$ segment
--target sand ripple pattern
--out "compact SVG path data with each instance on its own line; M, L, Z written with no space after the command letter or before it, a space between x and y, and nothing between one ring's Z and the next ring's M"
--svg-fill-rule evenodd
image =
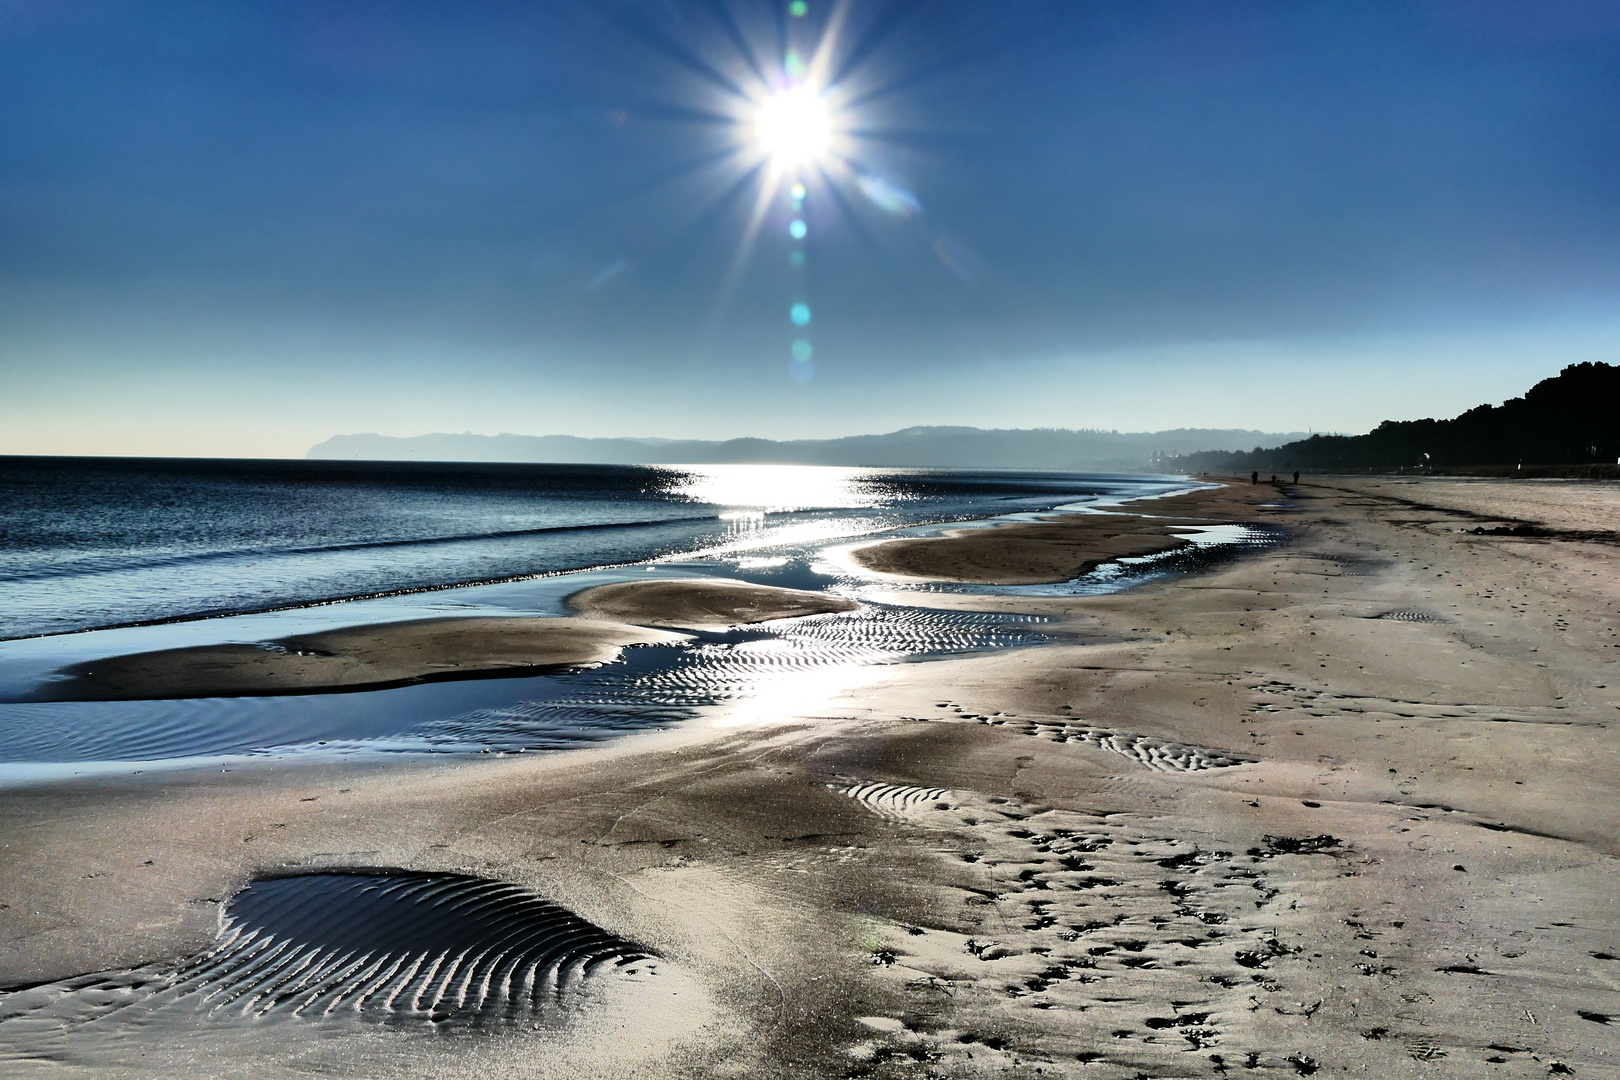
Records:
M220 935L212 948L179 964L92 975L0 995L0 1028L36 1027L43 1033L118 1014L137 1020L160 1010L185 1010L219 1019L358 1017L375 1021L456 1027L544 1017L566 1008L589 982L609 975L636 979L657 975L656 961L647 952L519 886L459 875L415 873L323 873L256 882L234 898L222 912Z
M916 657L954 654L1035 643L1048 639L1033 629L1041 621L1026 617L867 605L854 612L785 620L761 636L744 632L685 650L679 661L662 670L616 680L612 671L602 683L618 693L628 692L671 704L702 705L747 696L760 680L776 676L806 673L837 666L893 663Z
M1399 609L1381 613L1372 617L1379 620L1386 620L1416 623L1439 623L1445 621L1439 617L1430 613L1414 609Z
M1169 772L1195 772L1253 763L1260 759L1231 751L1219 750L1064 721L982 719L980 723L1012 723L1027 735L1064 743L1083 743L1125 756L1151 769Z
M769 626L707 636L697 644L684 647L659 646L628 649L622 662L563 678L572 689L562 697L473 712L418 728L406 737L446 751L485 747L500 750L561 748L691 718L699 710L751 698L768 682L845 667L890 664L921 658L1035 644L1050 640L1038 617L865 605L856 611L785 620Z
M892 821L910 821L934 811L950 809L954 796L950 789L897 785L878 782L866 782L835 790L858 801L878 815Z
M702 710L759 697L768 688L794 700L800 695L786 683L802 679L805 697L814 695L827 677L877 665L1042 643L1053 638L1040 618L866 604L853 611L785 620L697 636L685 643L628 648L616 662L594 668L530 677L449 682L349 694L113 703L38 703L0 707L0 762L157 761L200 756L377 753L497 753L576 748L695 718Z

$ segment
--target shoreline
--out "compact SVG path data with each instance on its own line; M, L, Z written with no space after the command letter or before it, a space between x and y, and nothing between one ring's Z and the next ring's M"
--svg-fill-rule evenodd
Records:
M854 603L835 597L728 581L661 580L595 586L571 595L566 602L579 614L559 617L463 616L371 623L257 642L194 646L98 658L60 669L27 700L67 702L156 700L370 691L437 681L534 675L596 666L616 660L627 646L679 643L687 638L679 633L854 609Z
M729 543L703 543L677 553L549 569L475 576L399 587L375 588L349 593L320 595L298 600L133 619L123 619L62 629L53 629L0 638L0 642L46 640L114 630L128 630L225 619L293 613L300 611L403 599L440 593L512 585L677 561L697 560L751 549L783 546L780 541L758 537L745 549ZM972 514L959 511L940 511L915 522L890 524L877 530L856 531L846 538L853 540L867 535L981 520ZM1157 497L1153 495L1088 490L1084 494L1072 493L1051 508L1054 513L1078 497L1103 502ZM1133 478L1104 474L1072 474L1052 469L1054 475L1083 479L1095 486L1129 486ZM399 542L407 546L521 537L527 532ZM1155 475L1134 479L1136 486L1162 485L1167 478ZM628 528L663 524L659 521L612 523L602 528ZM694 521L719 521L723 515L690 519ZM1050 491L1046 498L1056 501L1060 496ZM1028 470L999 470L1017 475ZM540 532L569 532L571 527ZM324 548L290 554L311 554ZM399 546L390 540L380 547Z
M379 617L298 634L229 638L219 643L117 653L47 669L33 691L4 699L13 703L142 700L361 692L439 681L533 675L612 661L626 646L676 641L647 629L710 630L797 615L851 610L851 603L827 593L736 583L751 600L704 613L697 598L705 588L730 579L681 578L587 586L563 598L561 608L574 622L505 614L482 618L466 615L394 620ZM923 546L930 552L965 549L982 563L985 549L1000 550L1009 536L1036 534L1042 547L1075 571L1034 577L991 573L974 578L930 577L934 580L1003 583L1062 581L1076 578L1105 563L1192 547L1190 541L1167 536L1171 529L1213 523L1207 516L1187 517L1185 512L1211 508L1213 488L1204 487L1115 500L1118 508L1090 513L1044 511L1040 522L1000 522L997 517L975 519L939 538L889 538L857 544L845 554L861 571L882 576L882 554ZM320 610L350 602L339 600L252 612L155 621L12 640L36 641L151 626L198 624L220 619ZM433 592L626 568L603 565L584 570L434 587ZM1138 503L1179 512L1168 525L1166 515L1131 512ZM578 597L617 595L643 599L602 605ZM747 608L767 595L765 615L751 615ZM424 589L352 599L394 598ZM664 596L648 592L649 585L665 590ZM661 560L640 565L651 571Z
M367 1075L542 1075L555 1066L589 1076L904 1075L921 1061L941 1076L1085 1077L1359 1070L1397 1078L1445 1075L1544 1076L1554 1062L1588 1077L1620 1068L1620 1051L1593 1017L1620 1015L1620 924L1610 908L1620 855L1619 686L1611 677L1620 552L1605 542L1472 534L1476 519L1508 512L1511 492L1482 486L1471 507L1425 507L1337 477L1334 483L1224 488L1232 513L1286 524L1294 542L1199 572L1097 597L955 597L951 601L1045 617L1080 640L887 667L876 682L820 700L781 698L772 724L677 729L590 750L489 760L401 760L96 780L12 789L0 807L0 979L9 985L183 956L210 940L219 899L264 874L371 866L475 875L525 885L611 932L645 945L704 989L711 1007L695 1030L666 1002L640 1015L652 1048L578 1030L443 1057L371 1034L340 1036L285 1063L229 1046L212 1066L221 1075L288 1076L369 1053ZM203 1029L168 1030L154 1053L196 1049ZM126 1057L84 1059L125 1075L161 1074ZM51 1066L8 1059L27 1075L52 1076Z
M996 523L991 519L977 528L948 529L942 536L880 540L850 549L849 559L868 571L917 580L992 585L1056 584L1076 579L1107 563L1190 548L1190 541L1172 534L1178 529L1240 522L1250 515L1234 516L1236 500L1227 487L1161 495L1154 499L1156 515L1123 510L1055 515L1036 521Z

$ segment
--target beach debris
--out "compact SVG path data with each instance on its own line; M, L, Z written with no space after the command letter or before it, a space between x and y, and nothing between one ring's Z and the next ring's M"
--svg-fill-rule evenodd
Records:
M1300 1075L1311 1075L1319 1070L1320 1064L1315 1058L1300 1052L1288 1056L1284 1060L1295 1068Z
M1343 842L1339 838L1326 834L1296 838L1268 834L1263 837L1263 841L1273 854L1309 854L1326 853L1341 846Z

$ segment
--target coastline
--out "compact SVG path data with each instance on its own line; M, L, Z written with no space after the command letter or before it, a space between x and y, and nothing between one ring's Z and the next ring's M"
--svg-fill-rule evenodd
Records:
M446 518L409 467L360 474L387 496L358 516L330 489L300 487L297 474L262 476L263 496L284 510L266 521L262 506L211 471L217 463L181 463L195 485L196 505L155 520L140 516L140 494L172 480L162 465L132 484L108 485L106 476L13 484L12 515L39 516L63 510L37 498L42 491L70 492L65 551L56 559L50 542L23 546L5 565L11 608L0 642L69 637L82 633L287 615L327 608L435 607L474 593L533 590L576 575L727 556L1012 513L1038 513L1057 507L1138 497L1178 486L1174 478L1009 470L851 469L780 471L771 466L530 468L532 483L496 485L493 502L479 497ZM81 527L102 511L111 515L108 528ZM112 489L126 492L100 507Z
M1438 506L1336 478L1319 484L1220 488L1204 518L1284 523L1294 543L1201 572L1098 597L952 597L1050 619L1084 641L885 667L881 681L804 708L786 699L771 726L681 728L597 749L490 761L330 763L82 781L11 790L1 808L0 981L13 986L186 955L211 939L220 900L262 874L366 866L452 871L528 885L601 926L648 946L703 987L711 1006L693 1023L671 1002L638 1017L651 1047L623 1056L600 1031L553 1035L542 1053L518 1039L463 1060L406 1047L367 1066L369 1075L405 1074L431 1060L437 1074L542 1075L565 1059L581 1075L890 1075L1093 1077L1358 1069L1382 1076L1470 1075L1546 1076L1552 1061L1586 1076L1620 1068L1601 1018L1620 1013L1618 927L1610 909L1620 824L1614 768L1620 689L1609 677L1620 578L1608 543L1472 534L1478 523L1525 513L1484 486L1470 507ZM340 1058L342 1040L279 1064L244 1053L213 1062L217 1075L287 1075ZM28 1075L56 1075L50 1062L10 1062ZM121 1059L109 1075L161 1072Z

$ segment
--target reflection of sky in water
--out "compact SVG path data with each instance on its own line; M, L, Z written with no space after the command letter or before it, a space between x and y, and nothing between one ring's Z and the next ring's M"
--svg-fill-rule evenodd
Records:
M873 668L933 657L1034 644L1050 638L1037 617L935 610L869 603L849 611L692 634L685 643L629 648L616 661L587 669L515 677L430 683L354 693L119 702L30 702L0 705L0 784L106 771L105 760L124 761L124 771L257 760L387 754L490 754L576 748L679 723L701 721L728 726L776 722L821 714L830 698L879 677Z
M830 590L854 599L870 599L898 593L946 593L1005 596L1083 596L1113 593L1177 572L1196 569L1245 549L1269 546L1281 541L1282 531L1253 525L1225 524L1176 528L1170 535L1189 541L1189 547L1109 561L1070 581L1043 584L1005 585L924 581L870 571L854 561L850 554L857 545L829 547L812 566L816 572L837 578L840 583ZM905 535L938 535L943 529L937 527L905 531ZM988 528L1008 519L971 524ZM1008 515L1010 519L1029 520L1037 515Z
M726 578L791 588L826 590L877 604L818 631L819 618L759 627L729 645L704 634L687 647L631 650L625 661L653 691L615 703L593 691L584 698L556 698L564 686L598 677L577 675L427 684L372 692L169 702L0 704L0 727L10 728L13 762L0 767L0 783L104 770L99 731L140 755L113 770L242 760L238 755L330 757L333 753L476 752L478 747L548 749L587 745L680 720L749 725L805 714L879 676L873 666L970 650L1030 643L1007 620L1021 617L950 613L928 608L927 594L950 592L989 595L1082 595L1113 591L1193 565L1193 556L1271 541L1272 535L1242 526L1193 526L1180 530L1192 549L1119 561L1061 585L997 587L910 582L861 571L843 555L857 536L931 534L1067 512L1096 513L1133 497L1187 488L1164 479L1115 480L1085 489L1086 477L981 474L969 490L952 490L962 475L851 468L726 465L662 470L663 498L709 507L719 527L703 548L626 565L222 618L0 643L0 693L21 694L54 669L93 657L227 641L252 642L366 622L455 615L561 615L568 595L589 586L653 578ZM721 709L691 712L690 684L658 674L669 666L704 685ZM930 498L959 519L953 524L910 525ZM1031 494L1045 489L1045 509L1029 511ZM915 598L893 607L896 591Z
M259 641L367 622L466 614L562 614L562 596L588 586L651 573L748 576L765 567L787 568L797 587L822 587L834 579L823 574L803 579L808 558L832 544L903 528L916 535L918 522L954 522L1021 515L1031 508L1082 510L1187 487L1174 479L987 470L952 471L749 465L712 465L625 471L656 483L618 504L625 526L461 543L396 544L362 551L312 552L269 551L198 563L160 563L139 568L135 585L123 571L32 582L35 603L54 612L112 597L101 609L111 615L165 613L165 605L195 605L201 598L270 608L254 613L0 642L0 694L12 690L33 673L100 656L228 641ZM308 591L353 589L356 584L398 591L332 603L311 603ZM596 515L607 498L590 488L567 499ZM485 584L457 584L453 576L493 571L511 576ZM32 594L14 580L5 586L18 610ZM674 513L673 522L636 523L661 507ZM598 569L575 570L564 561L575 557ZM239 582L252 589L233 596Z
M1092 499L1149 494L1177 486L1173 480L1002 470L865 469L790 465L718 465L693 467L517 466L490 474L473 466L347 466L343 484L313 481L296 467L258 466L250 484L233 475L187 474L184 465L133 469L99 481L92 466L57 467L45 483L13 489L0 499L0 529L14 541L0 556L0 585L7 597L1 635L10 637L294 607L638 563L687 553L818 542L929 522L962 520Z

